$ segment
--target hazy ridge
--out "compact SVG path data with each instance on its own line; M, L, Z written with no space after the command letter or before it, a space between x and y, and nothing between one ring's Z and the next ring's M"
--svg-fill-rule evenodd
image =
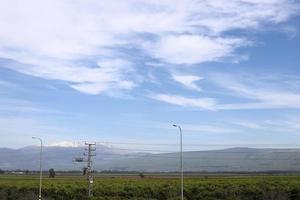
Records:
M230 149L207 151L200 151L184 152L184 169L187 171L203 171L214 172L221 171L225 172L238 171L247 171L251 172L260 171L295 171L300 170L300 149L265 149L243 148L230 148ZM156 172L161 172L178 171L179 153L150 154L126 152L102 145L97 145L97 155L94 159L94 170L131 171ZM82 157L84 151L84 147L57 147L53 146L44 148L43 159L43 165L45 170L51 168L58 170L80 170L86 164L73 162L76 157ZM0 169L13 170L17 169L26 170L38 170L39 147L34 146L30 146L18 149L0 148Z

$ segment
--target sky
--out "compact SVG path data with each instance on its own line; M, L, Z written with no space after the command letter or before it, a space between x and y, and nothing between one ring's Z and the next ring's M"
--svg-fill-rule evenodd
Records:
M132 143L178 143L178 130L172 124L179 124L183 130L185 150L193 150L187 145L229 145L238 146L242 144L260 145L264 147L268 145L288 146L300 144L300 2L296 0L179 0L112 0L108 1L88 0L27 0L0 0L0 147L10 147L15 148L36 144L30 137L35 136L41 137L46 145L75 143L85 141Z

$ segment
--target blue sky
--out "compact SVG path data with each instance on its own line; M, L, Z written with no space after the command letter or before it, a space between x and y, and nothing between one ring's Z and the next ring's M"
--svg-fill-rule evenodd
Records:
M137 0L117 1L100 1L92 0L71 2L67 0L21 1L0 1L0 147L19 147L33 144L32 135L42 137L47 145L65 142L90 141L157 143L177 143L178 135L172 124L177 123L183 127L185 144L250 144L254 145L267 144L286 146L300 143L300 69L299 2L290 0L234 0L229 2L220 0L184 0L176 2L170 0L150 1ZM186 150L194 150L187 146Z

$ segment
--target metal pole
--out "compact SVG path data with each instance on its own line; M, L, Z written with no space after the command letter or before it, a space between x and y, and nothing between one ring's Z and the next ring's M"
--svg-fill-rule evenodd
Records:
M88 172L87 170L88 184L88 197L92 197L92 185L90 184L92 184L91 180L92 182L91 167L91 153L92 145L90 144L88 144L88 170L87 168Z
M42 155L43 147L43 143L41 138L33 137L32 138L32 139L36 139L40 141L41 146L40 147L40 175L39 180L40 178L39 189L39 200L42 200Z
M182 140L182 130L180 126L178 125L173 125L174 127L178 127L180 132L180 163L181 179L181 200L184 200L183 181L184 181L183 176L183 155Z
M85 150L88 151L84 154L87 156L87 173L88 189L88 196L89 198L93 196L93 182L92 165L92 157L95 156L96 156L96 154L92 154L93 151L96 151L96 143L92 144L90 143L86 143L84 144L88 146L89 147Z

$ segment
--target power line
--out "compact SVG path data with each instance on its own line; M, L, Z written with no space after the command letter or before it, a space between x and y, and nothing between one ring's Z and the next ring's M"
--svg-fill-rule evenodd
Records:
M275 144L269 143L263 143L255 144L245 143L227 144L222 144L218 143L214 144L212 143L208 143L210 144L183 144L183 146L207 147L211 146L212 147L216 146L221 147L235 147L239 146L240 147L259 146L299 146L300 149L300 144L292 143L279 143ZM131 142L121 142L103 141L97 141L98 144L108 144L125 145L144 146L177 146L180 144L174 143L149 143ZM83 143L80 141L78 142L73 142L76 143Z
M188 159L205 160L260 160L265 161L263 160L274 161L286 161L294 160L296 159L294 158L246 158L248 157L242 158L232 158L214 157L207 157L189 156L185 156L184 159ZM119 155L121 154L107 153L101 153L101 155L106 155L111 156L133 158L131 159L140 158L165 158L176 159L179 157L177 156L171 156L167 154L151 154L141 155L127 154ZM300 157L297 159L296 160L300 160Z
M258 153L256 154L263 153L267 153L264 151L265 152L255 151L233 151L227 150L229 151L219 150L203 150L199 151L185 151L184 154L187 153L197 153L214 154L222 154L239 153L249 154ZM178 153L180 152L168 151L152 149L144 149L138 148L140 149L128 148L123 148L113 147L114 149L119 150L129 151L138 152L151 152L155 153L158 152L167 154L170 153ZM286 151L280 150L276 150L268 152L269 153L300 153L300 148L299 151L291 150L284 150Z

